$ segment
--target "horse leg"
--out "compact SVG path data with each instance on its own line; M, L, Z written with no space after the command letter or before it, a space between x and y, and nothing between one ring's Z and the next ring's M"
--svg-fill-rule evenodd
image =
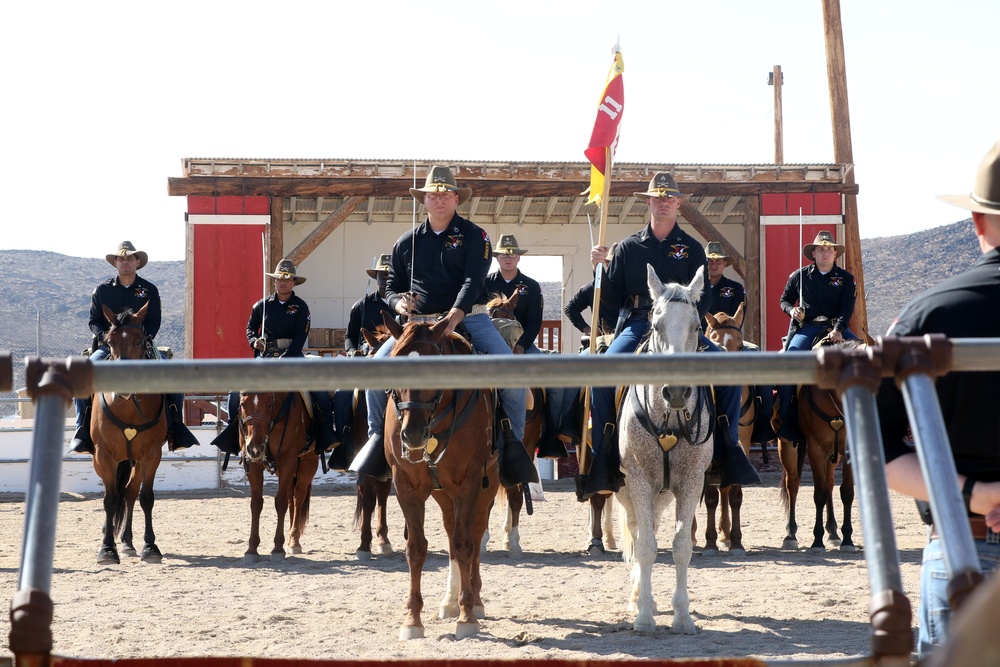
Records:
M388 555L394 552L388 537L387 509L386 507L388 498L392 488L392 483L391 479L382 482L372 479L376 489L376 493L378 508L378 519L376 533L378 537L378 553L382 555Z
M444 595L440 601L438 615L440 619L456 618L460 616L459 600L462 583L462 575L459 562L456 558L454 539L456 521L455 512L455 506L450 498L444 498L438 497L437 500L441 508L443 521L449 544L449 574Z
M781 548L785 550L795 550L799 549L796 535L797 531L797 525L795 517L795 509L801 478L798 449L788 441L779 438L778 453L782 466L781 496L786 512L786 534Z
M403 495L397 490L397 498L404 514L406 538L406 556L410 577L409 593L406 605L407 613L406 618L399 632L399 640L419 639L424 637L424 627L421 621L421 615L423 608L423 601L421 593L421 576L427 553L427 541L424 530L425 510L424 501L414 501L404 502Z
M356 558L360 561L368 561L371 557L371 545L373 536L372 529L372 519L376 506L376 494L373 477L366 475L361 475L358 479L356 490L356 504L355 517L356 525L360 523L361 542L356 551Z
M605 549L603 541L602 516L605 512L607 496L602 494L594 493L589 500L589 541L584 550L592 557L605 553Z
M311 498L312 482L319 465L318 457L314 453L310 453L298 458L297 468L294 480L294 492L291 505L292 511L290 537L291 550L293 554L300 554L304 551L301 546L301 537L305 530L308 523L309 509Z
M687 479L680 482L677 488L673 489L675 497L675 514L676 528L672 545L672 551L675 569L676 585L672 601L673 613L672 631L676 634L697 634L697 629L690 613L687 574L693 551L688 524L694 517L699 495L700 487L694 480Z
M617 550L617 544L614 535L613 512L613 500L614 496L604 496L601 494L595 494L595 497L605 497L604 511L602 513L602 532L605 549L610 550Z
M731 536L733 521L730 511L731 505L731 493L732 485L720 489L719 526L718 532L721 536L722 543L727 547L731 547Z
M519 543L519 516L524 503L524 499L522 491L522 487L518 485L507 494L507 513L505 525L505 538L504 547L507 551L509 557L520 558L523 554L522 549Z
M640 471L633 471L631 476L626 472L630 510L629 515L630 531L634 538L632 554L634 561L631 575L632 583L632 595L636 616L633 627L637 631L655 631L654 616L656 609L652 595L651 574L657 551L656 535L653 514L654 492ZM689 547L692 541L689 533L686 538ZM682 530L689 531L689 526L685 525Z
M247 477L251 492L251 500L250 504L251 514L251 524L248 548L244 555L244 563L257 563L259 559L258 548L260 544L260 536L259 531L261 514L263 506L263 466L258 463L250 463L247 469Z
M138 488L138 499L144 515L144 545L140 555L141 562L150 563L161 563L162 555L155 542L155 536L152 519L153 509L155 501L153 487L155 476L155 465L139 463L136 473L141 473L141 486L139 479L139 474L134 474L130 487L134 483ZM134 498L130 489L129 496L132 501L129 505L134 505Z
M474 552L471 571L472 599L474 616L478 619L485 619L485 607L481 597L482 582L480 570L481 552ZM488 526L491 508L494 501L491 493L480 492L472 526L472 538L485 531Z
M715 519L716 515L716 511L720 503L722 493L719 487L706 481L704 492L706 512L706 520L705 545L702 550L702 555L709 556L717 555L719 551L717 542L718 536Z
M120 564L120 560L116 546L114 530L114 518L115 508L118 502L116 490L113 483L109 484L108 480L104 480L105 484L104 506L106 518L105 520L103 540L98 553L97 563L101 565Z
M452 562L456 562L460 577L460 588L458 598L459 613L455 628L456 639L461 639L478 634L480 627L474 606L474 597L473 571L479 540L476 529L476 516L478 503L472 503L474 496L466 491L466 496L463 501L454 503L452 508L453 524L450 533L450 549ZM478 488L473 491L478 494Z
M138 475L133 473L130 477L129 482L125 489L125 518L122 530L120 535L121 549L122 553L129 556L136 556L137 552L134 546L133 533L133 521L135 502L139 492L140 482ZM121 465L129 465L126 462Z
M286 514L293 494L293 471L279 467L276 470L278 478L278 486L274 500L274 504L277 517L274 539L274 545L270 555L271 562L279 562L284 560L286 553L284 548L285 536L284 531Z
M729 505L731 509L732 517L731 529L729 535L729 553L735 555L745 555L746 552L742 543L741 514L741 510L743 498L742 485L732 485L729 490Z
M845 461L842 470L842 481L840 489L840 494L844 510L844 517L842 529L843 535L843 541L840 545L840 551L853 552L857 550L852 539L853 534L852 513L852 509L855 496L855 490L852 467Z
M842 542L838 529L834 500L835 478L836 465L827 458L826 475L826 484L825 509L826 513L825 528L827 538L831 545L835 547L840 546Z
M810 548L813 551L825 551L825 546L823 541L824 533L824 515L828 504L831 500L831 487L832 471L833 467L826 456L816 447L811 446L809 450L810 465L813 472L814 488L813 498L815 507L814 540Z
M95 455L94 465L96 470L104 483L105 493L103 502L106 516L103 541L98 553L97 563L102 565L115 564L121 564L115 541L116 534L121 527L126 510L126 490L131 474L131 468L127 462L116 463L107 459L111 458L103 456L99 447Z

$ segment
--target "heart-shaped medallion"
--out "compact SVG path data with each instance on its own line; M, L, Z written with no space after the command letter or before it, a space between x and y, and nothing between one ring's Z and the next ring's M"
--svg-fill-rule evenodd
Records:
M438 445L438 441L436 437L430 436L426 443L426 450L428 454L433 454L436 449Z
M663 434L658 437L659 443L661 447L664 452L669 452L674 446L678 440L677 436L670 434Z
M830 424L831 427L834 431L838 431L842 429L844 424L844 420L840 418L831 419Z
M137 434L137 429L130 427L128 427L123 430L123 432L127 440L127 441L131 442Z

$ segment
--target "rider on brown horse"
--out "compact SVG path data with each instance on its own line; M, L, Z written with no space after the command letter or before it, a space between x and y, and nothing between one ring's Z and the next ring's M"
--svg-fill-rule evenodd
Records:
M117 269L117 275L99 284L92 293L89 327L93 334L91 361L100 361L109 357L109 350L104 338L113 323L109 322L104 312L105 306L117 315L127 309L138 312L143 306L147 306L146 315L142 324L143 332L146 338L149 358L161 358L152 340L159 331L161 320L161 301L156 286L136 273L148 263L147 252L136 250L131 241L122 241L114 253L106 254L106 261ZM182 417L183 394L166 394L167 408L167 441L172 452L200 444L197 439L186 426ZM75 399L77 429L72 442L72 452L94 454L95 448L90 433L91 399Z
M288 358L303 357L303 348L307 342L310 323L310 314L308 306L303 299L295 295L293 287L305 283L306 277L296 275L296 268L292 260L282 259L277 265L275 272L265 274L274 279L275 292L254 304L246 329L247 339L255 357L274 358ZM329 451L341 444L332 426L332 401L327 391L310 392L314 409L313 434L317 454ZM240 452L237 415L239 407L239 392L232 392L229 397L228 412L230 419L226 427L211 443L224 452L236 454Z

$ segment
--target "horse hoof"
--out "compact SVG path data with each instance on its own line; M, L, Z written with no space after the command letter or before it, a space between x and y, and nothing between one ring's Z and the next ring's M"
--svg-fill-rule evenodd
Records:
M145 563L160 563L162 560L162 554L155 544L151 545L147 545L144 547L140 557L141 561Z
M616 550L617 546L616 541L612 538L605 538L604 543L604 547L608 550Z
M521 547L517 544L512 544L508 549L507 554L509 558L513 558L518 559L523 556L523 551Z
M98 552L97 563L100 565L115 565L120 564L120 559L117 552L112 548L103 548Z
M356 560L363 562L367 562L371 560L372 556L371 552L358 549L356 552Z
M790 539L786 539L783 541L782 548L784 550L798 550L799 546L796 540Z
M746 551L742 548L737 548L733 549L729 549L729 553L731 556L744 557L746 556Z
M652 618L640 620L637 618L633 625L633 630L640 632L654 632L656 629L655 621L652 620Z
M292 554L295 555L299 555L303 553L303 549L299 546L293 546L291 549Z
M439 619L458 618L460 611L459 606L456 604L451 605L447 604L442 604L439 608L439 613L438 615Z
M285 551L273 551L270 555L270 562L283 562L285 559Z
M424 638L424 630L423 626L401 626L399 634L399 640L404 641L415 639L420 639Z
M693 635L697 634L697 629L692 620L682 621L684 620L678 621L676 618L672 626L672 631L676 634L689 635Z
M455 632L455 636L457 640L462 639L479 634L479 622L460 622L456 623Z
M473 613L476 619L483 620L486 618L484 605L474 605L473 609Z
M840 551L846 553L856 553L859 549L854 545L849 543L847 544L842 544L838 547Z
M394 550L390 543L385 543L387 544L380 545L377 552L381 555L392 555L394 552Z
M246 564L255 564L259 562L259 555L256 553L248 553L250 552L244 554L243 561Z
M121 553L130 557L134 557L138 555L136 550L133 545L129 544L125 544L122 546Z

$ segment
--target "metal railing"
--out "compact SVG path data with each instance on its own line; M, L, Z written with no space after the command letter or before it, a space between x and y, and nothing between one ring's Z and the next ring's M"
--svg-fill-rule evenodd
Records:
M949 580L956 583L952 602L958 607L981 577L971 532L955 482L955 469L932 379L948 371L1000 371L1000 340L978 339L948 340L938 335L909 339L880 339L875 346L853 352L830 348L811 353L763 353L750 355L688 354L664 356L575 356L444 358L281 360L263 364L250 360L174 361L168 364L146 361L93 364L83 358L28 360L27 376L29 392L36 404L36 422L18 590L11 607L10 648L19 662L46 661L52 649L50 589L61 464L62 424L67 400L99 391L144 392L197 391L223 393L229 390L332 390L339 387L380 388L462 388L488 377L494 387L573 386L679 383L705 384L802 383L835 390L842 397L851 458L854 463L871 590L872 655L861 659L784 663L800 665L908 664L913 644L910 604L903 590L890 509L875 397L881 377L899 376L936 517L940 517ZM9 374L9 355L0 354L0 386Z

